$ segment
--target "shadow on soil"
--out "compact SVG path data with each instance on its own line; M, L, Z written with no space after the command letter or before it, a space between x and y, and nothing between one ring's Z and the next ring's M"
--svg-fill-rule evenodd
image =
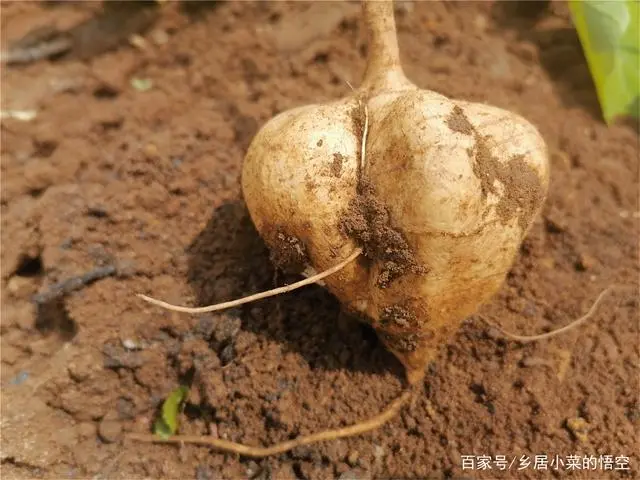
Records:
M290 293L254 302L225 312L238 315L241 319L243 329L283 344L287 350L299 352L312 368L331 370L343 368L375 374L390 371L399 376L403 376L402 366L379 344L373 329L342 314L338 301L320 286L307 286ZM277 275L269 259L269 252L253 225L243 200L236 200L225 203L215 210L206 227L194 240L188 249L189 259L188 280L195 293L197 305L208 305L241 297L272 288L286 284L292 283L300 278ZM211 314L214 320L219 312Z
M581 107L599 122L602 118L595 87L576 31L572 28L536 28L537 22L550 15L550 1L542 1L524 1L496 2L492 8L492 17L496 24L502 28L516 31L520 40L524 40L532 43L537 47L540 64L553 82L559 97L567 108Z

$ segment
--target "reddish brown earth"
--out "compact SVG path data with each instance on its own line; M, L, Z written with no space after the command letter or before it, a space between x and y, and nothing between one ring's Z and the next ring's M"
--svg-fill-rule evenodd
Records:
M345 80L357 84L364 70L365 41L358 4L304 4L227 2L186 13L170 2L145 38L145 48L127 46L82 62L69 57L2 71L3 109L37 110L33 121L2 120L2 374L2 478L326 479L331 478L640 478L636 443L640 410L638 399L638 300L632 292L612 294L589 323L560 337L536 343L508 342L474 316L432 365L417 399L387 426L365 436L304 448L261 462L218 453L203 447L121 443L123 431L148 432L161 400L182 381L193 380L191 398L182 417L182 433L207 434L258 445L353 422L376 413L402 389L402 369L367 327L345 320L336 301L318 286L218 314L198 317L166 313L134 297L140 291L177 303L203 304L248 294L292 280L276 273L240 199L239 176L243 154L256 129L274 114L292 106L337 98L349 92ZM563 1L545 11L526 1L513 7L485 2L418 2L399 6L397 16L403 60L409 76L420 85L451 96L496 104L522 114L538 126L549 144L553 171L549 198L500 294L479 313L512 331L531 334L558 327L585 311L603 288L614 282L638 285L638 135L628 124L608 128L599 120L598 103ZM536 471L532 468L484 472L462 469L462 455L543 455L628 455L631 471ZM2 4L3 40L18 38L32 28L53 22L66 29L92 13L83 2ZM30 298L55 283L106 266L116 273L36 308ZM132 87L131 79L150 79L153 87L145 92Z

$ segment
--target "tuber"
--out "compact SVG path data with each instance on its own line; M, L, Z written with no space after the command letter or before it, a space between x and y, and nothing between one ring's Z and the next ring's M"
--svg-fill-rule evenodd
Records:
M292 289L322 279L324 286L337 297L344 307L372 325L386 347L404 364L409 385L420 383L427 365L458 329L461 322L495 294L503 282L532 223L546 197L549 180L548 149L536 128L517 114L488 105L452 99L435 92L418 88L406 78L401 68L392 1L363 0L363 10L368 36L368 60L362 84L342 100L299 107L276 115L258 131L247 152L242 169L242 190L252 221L272 253L272 259L280 268L308 276L306 281L217 306L196 308L176 307L145 297L149 301L175 310L196 312L217 310ZM247 455L278 453L299 444L345 435L335 432L288 443L285 448L259 449L210 441L199 441ZM371 429L390 417L382 413L379 422L367 424ZM362 427L342 434L367 431ZM397 404L386 411L397 412Z
M392 1L364 1L363 6L369 41L369 56L363 83L350 96L336 102L304 106L283 112L266 123L253 139L245 158L242 175L242 191L253 222L273 253L308 272L326 270L361 247L364 254L323 282L345 307L370 322L387 348L404 364L411 384L423 377L425 368L460 325L499 289L533 220L543 204L548 186L549 170L546 146L536 128L518 115L492 106L456 100L417 87L404 76L399 57ZM368 134L365 157L360 144L364 133L363 104L368 108ZM303 247L289 253L291 237Z

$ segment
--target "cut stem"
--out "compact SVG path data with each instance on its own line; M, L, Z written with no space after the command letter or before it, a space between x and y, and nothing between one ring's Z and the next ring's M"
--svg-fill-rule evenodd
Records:
M362 0L362 5L368 40L368 53L366 70L361 88L367 90L380 90L388 86L401 87L409 83L405 76L401 65L394 13L394 2L390 0Z
M609 293L617 289L624 289L632 287L617 285L611 285L602 291L590 308L584 315L564 326L550 332L536 335L526 336L514 334L503 329L499 326L486 318L481 316L480 317L484 322L495 328L501 333L508 338L522 342L531 342L551 338L566 332L576 327L585 322L592 317L605 296Z
M255 447L208 436L181 435L163 438L150 434L141 434L131 433L126 436L132 440L150 443L195 444L209 446L223 452L235 453L246 457L261 458L287 452L299 446L353 436L375 430L390 420L396 415L412 396L413 389L407 389L380 413L369 419L350 426L333 430L328 430L290 440L268 447Z
M321 280L341 270L358 257L362 252L362 248L357 248L351 255L341 262L324 271L295 283L234 300L213 305L198 307L177 306L142 294L137 294L138 297L150 303L168 310L185 313L196 314L223 310L262 299L286 293L305 286L316 283Z

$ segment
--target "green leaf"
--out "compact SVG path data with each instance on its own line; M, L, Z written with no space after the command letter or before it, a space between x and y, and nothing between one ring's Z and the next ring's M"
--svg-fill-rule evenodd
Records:
M640 4L637 0L569 0L569 8L592 75L605 121L609 124L618 116L632 115L637 117L640 91Z
M131 78L130 82L133 88L140 92L145 92L153 88L153 84L152 80L148 79L138 78Z
M180 386L171 392L171 393L165 400L162 407L161 415L154 424L154 433L161 438L167 438L175 434L178 429L178 418L180 409L188 394L189 390L187 386Z

